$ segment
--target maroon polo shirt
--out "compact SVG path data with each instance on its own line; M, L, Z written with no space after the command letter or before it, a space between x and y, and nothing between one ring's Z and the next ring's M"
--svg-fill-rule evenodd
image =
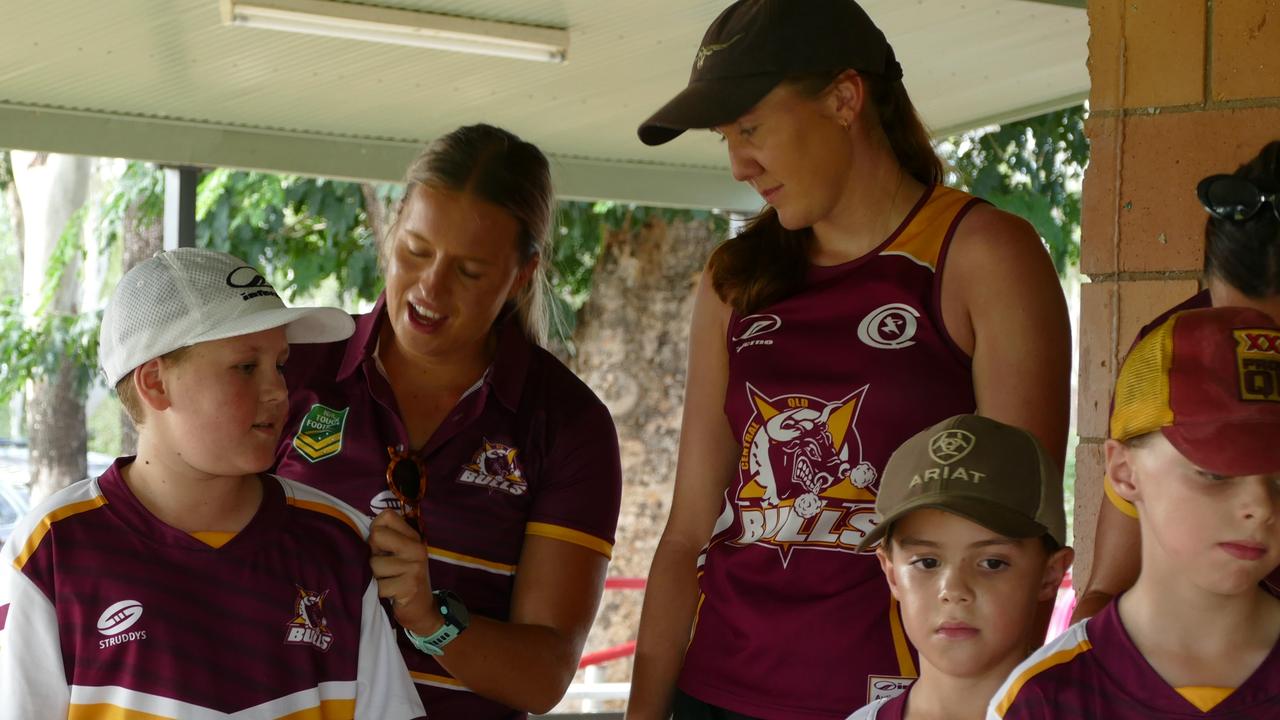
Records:
M429 551L432 587L457 592L472 614L507 621L515 578L525 535L539 535L577 544L610 556L619 509L621 474L617 439L611 415L589 388L551 354L528 340L513 317L499 323L497 351L492 365L421 448L407 448L424 463L429 481L420 509ZM371 515L398 504L387 485L388 448L405 449L409 441L392 389L377 365L375 351L386 314L383 296L369 314L357 316L354 336L336 343L294 345L285 371L291 399L289 415L277 454L276 473L322 489ZM401 648L428 712L434 718L519 718L524 714L472 694L430 657L417 650L401 637Z
M1103 718L1110 720L1147 720L1154 718L1216 720L1258 720L1280 718L1280 645L1276 646L1253 675L1221 702L1203 711L1166 682L1150 665L1127 634L1114 601L1094 617L1071 627L1065 634L1037 651L1019 666L993 698L987 714L988 720L1005 720Z

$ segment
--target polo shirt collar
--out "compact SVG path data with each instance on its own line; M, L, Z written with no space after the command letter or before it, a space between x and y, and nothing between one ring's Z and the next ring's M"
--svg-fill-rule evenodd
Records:
M481 380L482 384L488 385L507 409L513 412L518 408L533 352L533 345L524 332L516 312L505 309L496 322L497 346L494 359ZM378 344L380 329L387 316L385 292L380 294L371 312L355 317L356 328L347 345L337 379L344 380L366 361L373 361Z
M497 321L497 346L493 362L486 376L486 381L490 383L500 402L514 413L519 406L533 354L533 344L523 330L516 312L504 310Z
M343 380L350 376L367 359L372 359L377 348L379 331L382 323L386 316L386 301L385 292L380 294L371 312L355 317L356 328L347 343L342 363L337 374L337 380Z

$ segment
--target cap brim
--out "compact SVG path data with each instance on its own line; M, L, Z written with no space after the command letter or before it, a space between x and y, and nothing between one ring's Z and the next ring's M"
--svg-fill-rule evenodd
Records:
M190 344L222 339L259 332L281 326L285 326L287 341L292 344L321 343L343 340L351 336L355 327L354 321L348 313L337 308L323 307L283 308L266 310L235 318L191 340Z
M960 495L949 493L924 495L914 498L900 507L893 513L881 519L879 524L858 544L857 551L864 552L873 544L881 540L894 522L912 512L922 509L937 509L955 514L1004 536L1012 538L1029 538L1049 534L1048 528L1023 514L993 503L990 498ZM1057 542L1062 543L1064 539L1054 538Z
M641 125L638 130L639 139L646 145L655 146L668 142L688 129L716 127L734 121L753 107L783 79L782 75L768 74L744 77L712 79L692 82Z
M1232 477L1280 473L1280 422L1242 422L1167 426L1162 429L1163 434L1186 459L1201 468L1216 474Z

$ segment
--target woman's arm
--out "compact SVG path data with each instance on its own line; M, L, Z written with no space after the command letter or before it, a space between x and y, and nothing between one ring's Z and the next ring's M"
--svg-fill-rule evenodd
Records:
M532 713L546 713L558 703L572 679L602 593L608 559L599 552L568 542L527 534L517 573L509 622L471 615L469 627L447 646L437 661L453 676L473 692L510 707ZM374 521L369 539L374 553L372 562L381 597L392 599L397 622L419 635L431 635L444 623L431 598L432 587L427 569L427 547L421 543L416 532L394 511L384 511Z
M545 422L547 447L534 487L506 622L472 614L468 628L447 646L436 661L472 692L507 706L534 713L546 713L559 702L573 677L600 601L619 510L622 480L617 436L608 410L582 385L581 394L569 393L558 398L555 408L545 408L554 418ZM428 549L399 514L384 512L374 521L370 539L380 596L394 598L397 621L420 636L433 634L443 621L430 595L433 588L429 572ZM451 588L465 601L465 588Z
M1132 586L1138 577L1141 561L1141 534L1137 520L1118 509L1109 497L1104 497L1101 502L1094 539L1092 563L1085 585L1079 593L1079 600L1071 619L1073 623L1091 617L1096 614L1114 598Z
M1063 467L1069 421L1071 354L1070 323L1061 286L1050 259L1033 227L1022 219L986 205L979 205L959 224L944 271L942 290L944 323L959 346L970 353L978 413L1030 431L1041 441L1049 454Z
M696 557L709 538L723 499L723 493L734 473L740 449L733 437L723 410L728 376L728 360L725 343L730 311L711 288L709 273L704 272L694 302L682 423L672 508L652 563L643 606L627 717L637 719L666 719L694 619L698 598Z
M944 323L959 346L971 353L977 413L1030 431L1041 441L1048 453L1063 469L1070 415L1071 336L1069 318L1060 282L1042 242L1030 223L988 205L978 205L957 229L943 277L942 291ZM1053 600L1040 603L1036 620L1036 638L1045 636L1053 612Z

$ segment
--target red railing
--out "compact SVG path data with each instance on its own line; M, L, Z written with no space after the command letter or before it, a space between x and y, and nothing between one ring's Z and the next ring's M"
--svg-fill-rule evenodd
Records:
M578 667L581 669L630 656L635 653L636 641L632 640L621 644L583 655ZM646 585L646 578L610 577L605 580L605 590L644 590Z

